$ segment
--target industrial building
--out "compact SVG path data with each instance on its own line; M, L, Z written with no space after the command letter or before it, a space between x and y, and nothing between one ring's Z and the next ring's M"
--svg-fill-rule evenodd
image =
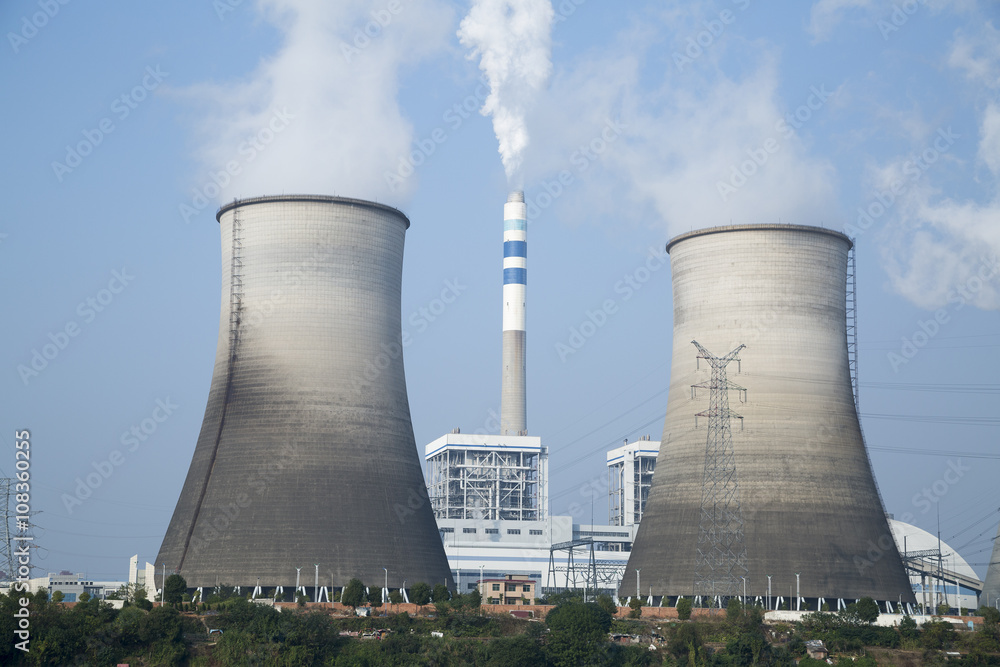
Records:
M568 588L615 590L622 575L635 530L631 524L616 528L575 523L572 516L550 516L548 505L548 451L539 438L527 435L525 380L527 257L527 211L522 192L511 192L504 206L502 286L502 369L500 435L462 434L458 428L426 445L424 451L430 501L458 590L464 594L477 587L481 578L501 579L508 576L522 576L538 582L541 589Z
M183 576L190 587L211 587L221 583L252 589L289 589L318 580L321 599L353 578L398 589L405 581L453 584L428 497L412 431L402 355L401 304L403 248L409 221L399 210L371 202L338 197L289 195L238 200L222 207L217 214L222 244L222 304L215 366L203 425L184 486L155 562Z
M425 446L428 486L435 519L469 519L499 521L541 521L547 517L548 454L539 437L506 435L494 436L460 433L457 429L451 434L443 436Z
M982 596L983 603L987 605L993 605L1000 609L1000 525L998 529L994 542L986 576Z
M609 479L609 524L617 526L632 526L640 523L647 499L660 448L660 442L651 440L649 436L644 436L638 441L631 443L626 440L624 445L607 453L607 463Z
M694 596L701 602L720 604L733 595L789 594L796 608L840 607L847 601L870 595L886 610L916 601L890 531L867 454L856 407L852 240L836 231L810 226L762 224L719 227L682 234L666 244L672 267L674 326L667 410L657 470L628 564L629 573L641 571L642 595L674 602L678 596ZM866 559L872 545L882 545L879 559ZM632 588L623 581L622 596Z
M971 566L949 545L927 531L907 523L890 518L889 522L895 542L909 576L911 585L919 607L929 613L933 613L942 603L950 609L975 610L979 605L979 594L982 589L982 583ZM982 603L987 604L984 597Z

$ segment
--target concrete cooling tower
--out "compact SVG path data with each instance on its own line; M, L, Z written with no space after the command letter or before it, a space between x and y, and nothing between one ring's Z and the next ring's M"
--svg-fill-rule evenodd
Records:
M982 593L980 598L982 603L988 606L992 605L997 607L1000 600L1000 526L998 526L997 536L995 537L993 546Z
M206 413L190 468L156 562L182 575L190 587L234 585L293 588L301 566L303 584L313 585L317 563L321 586L342 587L355 577L370 585L397 587L418 582L453 584L428 498L410 421L401 345L401 283L404 237L410 221L398 210L366 201L326 196L270 196L236 201L221 208L217 216L222 238L222 305L217 353Z
M667 245L672 264L674 325L668 404L662 442L648 500L620 591L622 595L634 595L633 576L641 579L641 596L691 597L720 601L743 592L767 605L815 610L825 602L833 611L865 595L883 603L916 602L886 519L864 443L854 398L848 350L846 290L851 239L823 228L769 224L712 228L681 235Z

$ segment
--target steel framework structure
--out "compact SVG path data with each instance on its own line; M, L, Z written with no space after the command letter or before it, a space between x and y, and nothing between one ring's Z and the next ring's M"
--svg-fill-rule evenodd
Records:
M545 519L544 500L545 454L535 450L505 449L450 446L428 459L428 487L435 516L439 519L466 519L534 521Z
M610 524L618 526L636 525L640 523L651 485L658 453L645 453L637 451L632 455L623 455L620 460L608 464ZM639 445L650 440L649 436L644 436L635 444Z
M731 388L744 393L744 388L727 380L726 367L733 361L739 362L739 353L746 345L741 345L723 357L716 357L696 341L691 341L698 349L698 359L705 359L711 367L712 374L710 382L692 385L692 397L698 388L710 389L710 408L695 416L709 419L706 449L695 573L694 590L696 595L722 599L740 595L740 582L748 573L747 553L736 466L731 434L731 418L743 418L730 410L728 393Z

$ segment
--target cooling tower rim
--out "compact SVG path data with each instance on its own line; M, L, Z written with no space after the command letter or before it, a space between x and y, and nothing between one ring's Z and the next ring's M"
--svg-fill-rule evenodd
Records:
M303 202L342 204L378 210L399 216L404 222L407 230L410 226L409 218L400 210L390 206L367 200L344 197L324 195L267 195L242 199L236 199L220 207L216 215L216 220L221 222L221 216L228 211L238 207L264 203Z
M723 233L746 231L793 231L825 234L847 242L849 249L853 248L854 242L849 236L838 231L826 228L808 225L801 225L769 223L771 224L753 224L720 226L687 232L670 239L666 245L666 252L669 253L672 247L678 243L699 236Z

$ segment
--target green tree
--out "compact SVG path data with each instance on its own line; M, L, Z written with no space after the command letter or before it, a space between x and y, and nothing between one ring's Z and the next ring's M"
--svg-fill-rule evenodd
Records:
M363 603L365 595L364 584L358 579L355 578L350 580L348 584L343 590L341 596L341 603L347 606L354 608L358 607Z
M404 599L400 591L398 590L392 590L389 594L389 602L394 605L397 605L402 603Z
M912 640L919 638L920 632L917 623L911 616L905 616L899 624L899 630L900 636L904 639L908 639Z
M482 602L482 597L478 588L477 588L467 595L468 606L472 609L480 609Z
M442 583L443 584L436 584L433 589L433 602L448 602L451 598L451 594L446 585Z
M418 582L411 587L410 594L411 602L418 605L425 605L429 603L431 599L431 591L429 586L423 582Z
M370 606L376 609L382 607L382 599L381 597L382 591L381 587L370 587L367 594L367 600Z
M936 609L937 615L941 616L948 615L950 611L950 605L946 603L939 603Z
M993 607L989 607L983 606L978 610L977 614L984 619L984 625L988 626L1000 624L1000 610Z
M55 590L51 596L51 602L58 603L63 602L65 598L64 593L60 590Z
M90 594L85 591L79 595L78 600L80 602L84 603L88 602L91 598Z
M164 601L169 604L176 604L181 602L186 593L187 587L186 581L180 574L171 574L164 583L163 594Z
M921 634L921 644L924 648L940 650L949 646L955 641L956 634L952 624L946 621L933 621L924 623Z
M595 603L578 603L572 602L561 605L550 611L545 619L550 631L547 648L550 660L558 667L567 667L600 661L608 646L607 636L612 620L610 615Z
M690 598L682 598L677 601L676 606L678 614L678 618L681 620L689 620L691 616L693 604L693 600Z
M596 603L606 612L613 617L617 614L619 608L615 605L611 595L603 594L597 597Z
M877 604L871 597L864 597L859 600L857 604L856 611L859 620L867 624L873 624L877 619L880 612Z
M638 597L634 597L629 601L629 605L630 609L628 616L634 619L640 618L642 611L643 604L644 604L642 599Z
M703 652L702 640L697 624L681 624L669 639L668 644L668 650L679 662L693 665L702 663Z
M729 599L727 606L727 620L732 623L738 621L742 613L742 605L739 599L735 597Z
M545 656L537 642L524 635L513 637L505 637L494 639L488 642L483 649L484 667L510 667L515 665L519 667L544 667L547 663Z

